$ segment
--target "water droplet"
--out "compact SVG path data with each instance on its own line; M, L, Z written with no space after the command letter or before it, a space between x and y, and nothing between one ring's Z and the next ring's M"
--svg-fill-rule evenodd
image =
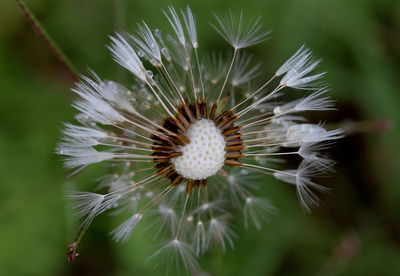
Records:
M165 48L165 47L161 49L161 53L164 55L167 60L170 60L171 58L168 48Z
M146 72L148 77L151 78L153 78L153 72L151 70L147 70Z
M154 33L156 37L161 37L162 35L162 31L160 29L156 29L155 28Z

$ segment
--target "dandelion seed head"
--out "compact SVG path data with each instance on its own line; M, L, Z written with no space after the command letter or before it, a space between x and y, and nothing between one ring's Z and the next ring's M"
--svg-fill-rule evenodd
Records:
M77 214L84 218L78 235L69 249L69 256L75 258L79 241L96 216L106 212L115 216L125 216L124 221L110 233L115 241L126 242L140 223L147 224L146 231L155 239L168 239L150 258L170 267L179 266L193 273L200 271L196 260L211 249L218 248L224 251L233 247L237 236L231 217L243 217L245 227L261 228L273 209L268 200L257 196L257 190L262 189L266 181L260 178L263 172L293 186L301 206L307 211L319 206L318 193L328 191L313 179L331 170L334 163L324 152L329 145L344 135L341 129L328 129L321 123L308 122L307 111L319 112L334 109L334 103L328 96L328 90L322 81L325 72L318 72L319 59L314 59L311 50L302 46L267 79L258 63L243 49L265 41L267 35L260 23L260 18L250 22L242 13L237 17L230 13L228 17L216 16L215 30L232 46L229 53L205 53L201 51L196 25L198 21L190 8L179 9L169 6L164 12L167 22L171 25L172 33L152 28L145 22L140 22L135 33L116 34L110 37L111 43L108 47L114 60L135 76L125 84L103 79L92 71L72 88L78 97L72 105L80 112L75 116L77 124L66 123L56 152L64 157L65 166L75 172L97 163L108 164L112 172L101 179L96 189L105 193L75 192L69 195ZM297 89L298 99L287 102L283 96L290 89ZM296 165L284 161L292 154L302 160Z

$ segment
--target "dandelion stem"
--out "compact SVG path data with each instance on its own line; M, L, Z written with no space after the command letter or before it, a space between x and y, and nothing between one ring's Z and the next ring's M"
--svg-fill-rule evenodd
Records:
M49 48L55 55L58 60L63 66L66 70L71 78L75 81L79 79L79 75L70 61L64 53L52 38L39 21L30 9L23 0L16 0L17 3L24 16L27 18L34 30L39 36L46 44Z
M73 262L75 261L77 256L79 256L79 253L77 253L77 249L79 245L82 238L89 227L90 225L90 223L83 223L80 227L72 243L68 245L68 252L67 254L69 262Z

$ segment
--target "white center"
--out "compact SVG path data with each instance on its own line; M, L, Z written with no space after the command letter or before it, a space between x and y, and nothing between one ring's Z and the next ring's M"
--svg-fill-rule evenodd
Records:
M213 121L206 119L202 119L195 122L188 130L185 134L190 141L190 143L178 149L182 152L182 155L176 158L171 159L171 161L174 166L177 173L188 179L198 180L207 178L217 173L224 164L226 151L225 150L225 142L224 137L221 133L220 129L216 127Z

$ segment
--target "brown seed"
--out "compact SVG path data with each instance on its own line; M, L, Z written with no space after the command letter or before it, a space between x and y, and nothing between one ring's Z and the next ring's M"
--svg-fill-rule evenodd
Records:
M174 165L170 164L164 168L161 169L156 172L156 174L160 175L167 174L168 174L168 172L174 167L172 166Z
M216 124L223 120L227 117L230 117L230 114L233 113L229 110L227 110L223 112L214 119L214 121Z
M172 170L165 174L165 178L172 180L173 179L178 175L174 169L172 169Z
M157 151L157 150L160 151L172 151L175 149L171 146L167 145L154 145L153 147L152 145L152 150Z
M227 136L235 133L239 131L242 127L240 126L234 126L236 127L232 127L226 130L222 133L225 136Z
M174 118L172 119L176 122L175 123L182 132L185 132L187 130L187 126L186 128L185 126L178 118Z
M181 156L182 156L183 153L181 152L175 152L171 154L167 157L171 158L175 158Z
M163 127L172 132L176 132L178 127L180 127L177 124L176 119L172 117L168 117L168 118L164 120Z
M172 180L171 178L171 184L169 185L173 186L176 186L180 184L184 179L181 175L177 174L177 176Z
M241 166L244 164L236 160L232 159L226 159L224 163L225 163L225 165L233 167L240 166Z
M208 184L208 179L203 179L201 180L200 181L200 185L203 186L207 186Z
M182 112L178 112L177 117L178 120L182 123L186 130L187 129L189 128L191 124L189 122L183 114Z
M194 116L192 112L187 104L185 104L184 103L183 108L189 119L192 124L195 120Z
M194 181L195 180L189 179L188 178L186 190L187 193L191 193L192 190L195 184Z
M225 147L225 150L229 152L237 152L242 150L246 147L242 145L236 145L234 146L229 146Z
M181 134L175 134L175 136L178 142L179 141L178 145L179 144L184 145L190 142L188 138L185 135Z
M178 157L182 155L182 152L174 152L174 153L163 156L162 154L158 155L155 159L154 157L153 160L155 162L168 162L170 159Z
M212 106L210 114L210 119L212 120L214 119L217 108L217 104L214 103Z
M201 119L201 114L200 105L196 100L195 105L195 107L196 119L199 120Z
M226 143L227 146L240 145L242 145L242 141L240 139L236 139L238 140L235 140L227 142Z
M201 105L201 114L203 118L207 118L207 106L205 102L203 102L199 105Z
M228 116L223 119L224 120L219 121L216 125L223 131L228 128L232 126L235 122L237 118L235 115L231 115L233 116Z
M229 153L225 154L225 158L230 159L237 159L244 156L243 154L235 152L236 153Z
M155 150L153 148L153 153L150 155L155 156L167 156L174 152L169 151Z
M234 135L227 136L223 139L225 139L225 141L229 141L240 140L241 142L241 135L239 132L238 134L234 134Z
M153 134L151 137L151 139L155 141L157 143L162 145L165 144L173 144L173 140L170 137L166 136L162 136L158 134Z

